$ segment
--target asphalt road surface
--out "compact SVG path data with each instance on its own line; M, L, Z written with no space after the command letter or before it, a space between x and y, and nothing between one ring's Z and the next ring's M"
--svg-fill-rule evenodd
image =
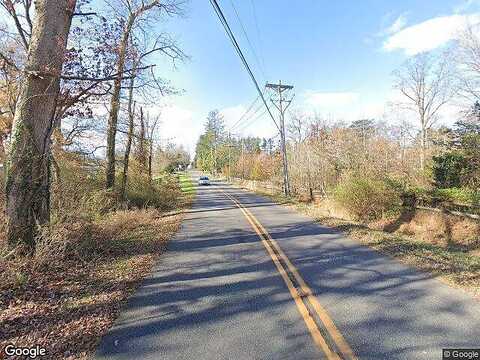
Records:
M480 302L460 290L451 288L428 275L406 266L314 222L310 219L260 196L219 183L198 188L196 201L187 215L177 236L173 239L153 272L133 296L110 331L102 340L96 354L96 359L296 359L442 359L442 348L480 348Z

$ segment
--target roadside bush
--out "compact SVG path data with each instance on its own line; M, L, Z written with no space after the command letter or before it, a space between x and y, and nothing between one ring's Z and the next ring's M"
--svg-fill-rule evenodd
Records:
M436 186L440 188L460 187L462 183L462 174L467 165L465 157L461 153L449 152L451 153L446 153L439 156L434 156L432 166L433 176Z
M166 173L159 177L152 180L149 179L148 175L144 173L138 165L134 163L129 172L126 191L126 198L129 207L144 208L153 207L164 210L170 210L176 207L181 196L181 190L176 176L172 174Z
M181 205L182 194L176 175L166 174L151 181L145 171L133 159L129 174L126 191L126 203L122 203L117 189L111 190L104 190L103 168L94 163L88 162L80 155L56 149L53 170L51 193L51 224L42 229L36 240L35 252L30 260L32 269L41 271L64 266L65 261L81 262L90 261L106 255L129 253L132 248L146 245L140 244L146 224L151 224L161 218L161 211L171 210ZM4 209L5 205L3 190L0 188L0 274L0 282L17 283L23 280L15 275L24 260L9 248L6 242ZM135 238L126 238L135 232ZM122 179L118 178L116 183L120 185ZM148 234L152 238L157 234Z
M396 184L389 180L385 179L377 179L370 177L363 177L356 174L351 174L344 178L336 188L334 192L335 200L341 204L349 213L357 219L365 221L379 219L388 213L397 210L401 204L401 192Z
M446 201L450 201L455 203L459 203L471 205L478 205L480 202L480 192L474 190L463 188L446 188L444 189L436 189L432 191L432 196L440 199Z
M52 223L74 222L84 220L95 220L107 212L115 210L118 206L118 198L115 193L104 189L103 174L102 168L86 161L78 154L57 150L55 153L55 160L54 173L51 190L51 195Z

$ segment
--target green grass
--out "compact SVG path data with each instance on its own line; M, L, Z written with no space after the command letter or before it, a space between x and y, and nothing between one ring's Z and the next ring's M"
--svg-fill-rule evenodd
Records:
M184 194L192 196L196 194L196 189L195 185L190 177L185 173L178 173L178 176L181 189Z

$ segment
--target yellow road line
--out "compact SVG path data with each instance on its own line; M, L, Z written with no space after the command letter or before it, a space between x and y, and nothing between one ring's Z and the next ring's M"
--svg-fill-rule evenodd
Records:
M340 359L338 355L330 349L314 320L309 313L309 311L280 261L279 256L286 265L288 269L300 286L303 296L307 298L333 341L342 354L344 359L357 360L352 350L333 322L328 314L318 301L295 267L269 233L250 211L243 206L237 199L222 190L226 196L232 200L240 209L262 241L288 288L315 342L326 355L329 360Z

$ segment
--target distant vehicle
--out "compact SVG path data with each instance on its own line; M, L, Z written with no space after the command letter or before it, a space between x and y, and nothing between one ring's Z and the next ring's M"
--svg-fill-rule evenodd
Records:
M198 183L200 186L203 185L211 185L209 178L206 176L201 176L198 181Z

